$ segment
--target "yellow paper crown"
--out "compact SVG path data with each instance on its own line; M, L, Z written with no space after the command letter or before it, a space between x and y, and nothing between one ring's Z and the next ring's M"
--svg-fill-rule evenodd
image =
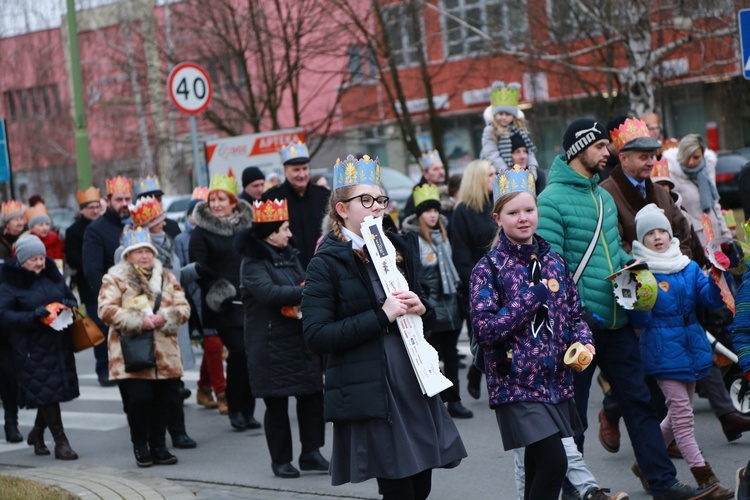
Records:
M275 200L257 201L253 202L253 223L260 223L281 222L289 220L288 208L286 199L273 199Z
M533 175L529 170L522 168L518 165L514 165L513 168L499 173L493 186L493 198L495 203L503 196L510 193L518 191L524 191L536 196L535 185L535 181Z
M15 217L24 215L24 205L16 200L11 199L7 202L2 202L2 216L6 221L10 219Z
M378 158L372 159L366 154L358 160L352 155L348 155L344 161L338 159L334 165L334 190L346 186L363 184L372 185L380 185L380 167Z
M516 82L511 83L506 86L504 82L497 81L492 84L490 92L490 101L493 108L493 114L504 112L511 114L515 116L518 110L517 108L520 100L520 95L521 85Z
M423 184L416 187L413 192L413 196L414 206L417 207L421 204L427 201L433 200L438 202L439 205L440 201L440 195L438 187L433 185Z
M234 196L236 196L238 185L237 181L231 169L229 169L227 175L219 174L212 176L207 193L217 190L222 190Z
M163 218L163 210L161 205L157 199L151 196L145 196L137 200L136 205L129 205L129 209L132 217L134 226L143 226L147 227L151 223L156 222L159 217Z
M618 151L622 149L623 146L631 141L641 137L646 138L650 138L650 135L647 124L641 120L628 118L618 127L610 131L609 132L611 139Z
M132 194L132 182L130 179L120 176L119 176L106 180L106 189L107 195L111 195L114 193L123 193Z
M197 200L207 201L209 189L208 187L198 186L194 188L194 190L191 196L191 200Z
M98 188L91 186L85 190L77 190L76 196L77 202L79 206L93 202L98 202L101 198L101 194Z
M24 215L27 221L31 221L35 217L41 215L50 215L44 203L40 202L33 206L26 209Z

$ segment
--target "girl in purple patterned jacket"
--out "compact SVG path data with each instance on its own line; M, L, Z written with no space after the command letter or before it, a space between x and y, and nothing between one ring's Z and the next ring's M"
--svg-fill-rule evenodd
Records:
M493 216L500 230L497 245L480 260L473 270L470 289L472 327L484 352L484 363L491 408L495 410L505 450L525 448L525 499L557 499L568 464L562 438L572 436L581 425L573 400L572 370L562 362L567 348L575 342L581 342L594 354L591 332L581 316L582 309L575 284L562 257L553 251L544 239L535 234L538 220L533 177L528 171L516 167L498 176L493 190L495 202Z

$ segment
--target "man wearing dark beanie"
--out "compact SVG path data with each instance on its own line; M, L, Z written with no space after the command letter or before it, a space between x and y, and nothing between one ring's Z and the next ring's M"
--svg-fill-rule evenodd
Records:
M258 167L250 166L243 170L241 179L243 187L243 192L238 196L252 205L254 201L259 201L264 191L265 185L265 175Z
M555 158L549 173L547 187L538 197L539 222L537 232L568 262L584 308L583 317L592 330L596 347L595 360L610 383L628 429L634 431L630 438L637 462L632 469L655 499L683 500L700 497L717 487L698 489L676 480L676 470L669 457L661 435L660 421L650 402L650 394L644 382L644 371L640 359L639 342L625 312L614 300L613 282L605 279L613 272L622 269L631 258L622 248L618 225L617 207L612 196L598 185L599 174L607 163L609 135L604 126L592 119L582 118L571 123L563 136L564 154ZM590 368L574 375L575 402L584 428L586 428L589 391L594 371ZM578 435L575 440L582 452L583 435Z
M611 136L612 131L617 129L629 118L624 115L617 115L608 121L605 128L610 136L610 143L608 144L609 156L606 164L603 170L599 175L599 181L600 183L608 178L613 170L619 163L618 150Z

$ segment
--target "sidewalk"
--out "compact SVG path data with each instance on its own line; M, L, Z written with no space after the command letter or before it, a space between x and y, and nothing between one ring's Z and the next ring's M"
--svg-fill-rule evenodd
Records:
M242 499L265 500L359 500L367 497L330 496L277 489L268 489L195 481L176 481L150 476L133 471L128 471L105 467L92 467L82 466L60 467L18 468L8 466L0 468L0 475L14 476L59 486L82 499L120 500L127 499L158 500L162 499L177 500L227 500Z

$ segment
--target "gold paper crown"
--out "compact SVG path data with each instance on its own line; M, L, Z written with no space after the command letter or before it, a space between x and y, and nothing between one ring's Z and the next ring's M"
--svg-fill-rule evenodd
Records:
M229 169L227 175L220 174L216 174L211 178L208 193L217 190L222 190L234 196L236 196L238 184L231 169Z
M136 205L129 205L129 209L132 217L134 226L141 226L148 227L149 224L156 222L159 217L163 218L163 210L161 205L157 199L151 196L145 196L137 200Z
M434 200L440 203L440 195L438 187L433 185L426 184L422 184L414 188L413 195L414 206L417 207L422 203L430 200Z
M25 219L26 217L27 222L31 221L35 217L41 215L50 215L44 203L40 202L33 206L26 209L24 213Z
M493 115L503 111L513 115L517 114L517 109L520 99L520 95L521 85L516 82L511 83L506 86L504 82L495 81L492 85L490 92L490 101L493 108Z
M106 180L106 189L107 195L111 195L114 193L123 193L132 194L132 182L130 179L120 176L119 176Z
M518 165L514 165L513 168L499 173L493 186L493 199L495 203L503 196L510 193L518 191L524 191L536 196L535 181L532 173L527 169L523 168Z
M91 186L85 190L77 190L76 196L77 202L79 206L93 202L97 202L101 199L101 195L99 189Z
M352 155L348 155L344 161L338 159L334 165L334 190L346 186L363 184L380 186L380 167L378 158L372 159L366 154L358 160Z
M650 138L650 134L646 123L640 120L627 118L619 127L610 131L609 132L611 139L618 151L622 149L623 146L631 141L641 137Z
M2 216L7 220L19 216L23 216L25 208L24 205L16 200L11 199L11 200L2 203Z
M201 186L195 187L191 197L191 201L192 200L198 199L203 201L207 201L208 197L209 188Z
M275 200L257 201L253 202L253 223L260 223L281 222L289 220L288 208L286 199L273 199Z
M655 182L662 181L671 181L667 160L664 158L656 161L650 175L651 179Z

